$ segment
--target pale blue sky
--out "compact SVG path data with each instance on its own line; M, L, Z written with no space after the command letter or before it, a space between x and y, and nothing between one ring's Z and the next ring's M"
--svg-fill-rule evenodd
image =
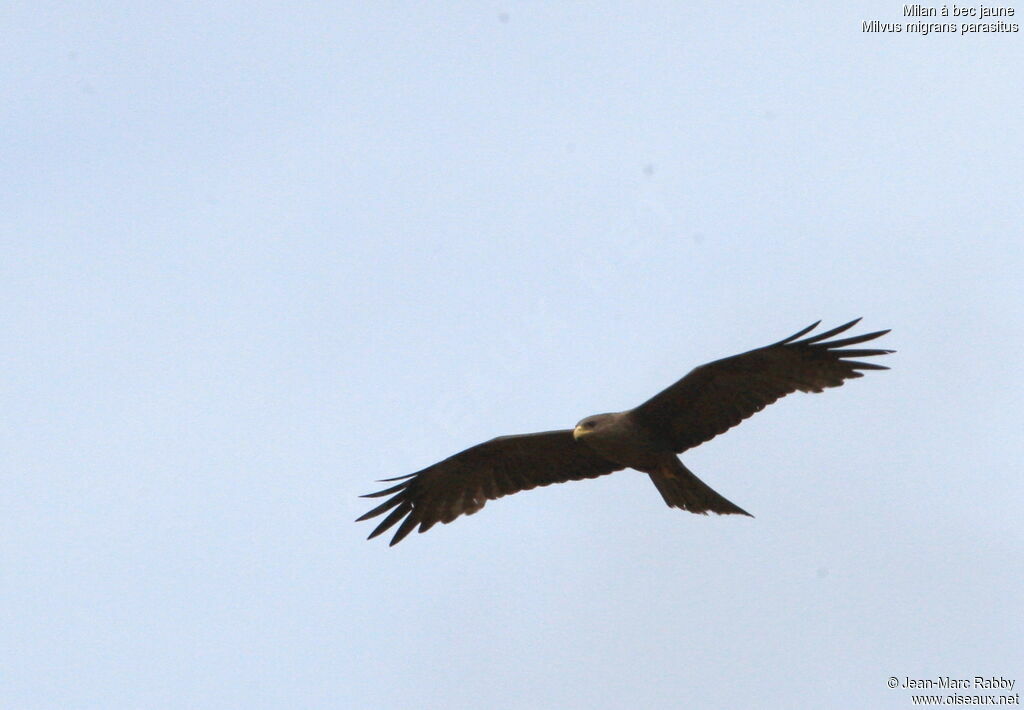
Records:
M899 3L812 4L544 3L66 3L9 2L1 14L0 363L0 466L0 708L215 708L522 709L911 707L910 691L886 689L887 677L1003 675L1024 684L1021 441L1023 66L1022 36L864 35L861 20L903 21ZM644 475L627 473L523 493L390 549L355 522L380 478L408 473L497 434L569 427L585 414L632 407L700 363L775 341L820 318L833 326L859 315L865 330L890 327L891 367L820 396L792 396L683 458L691 469L756 519L706 518L668 509Z

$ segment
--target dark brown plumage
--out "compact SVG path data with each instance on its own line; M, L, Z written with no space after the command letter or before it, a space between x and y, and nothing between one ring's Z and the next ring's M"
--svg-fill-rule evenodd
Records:
M749 514L714 491L684 466L675 455L714 438L780 398L795 391L818 392L862 375L862 370L886 370L884 366L851 359L888 354L892 350L847 348L883 336L888 330L830 341L826 340L855 326L857 319L832 330L799 340L819 325L820 321L777 343L697 367L679 381L631 411L590 416L580 421L574 429L499 437L470 448L418 472L384 481L401 483L364 497L392 496L357 520L361 521L388 513L368 537L373 538L401 522L390 543L397 544L416 527L423 533L438 522L449 523L460 515L476 513L487 501L542 485L601 476L627 467L648 473L667 505L697 513Z

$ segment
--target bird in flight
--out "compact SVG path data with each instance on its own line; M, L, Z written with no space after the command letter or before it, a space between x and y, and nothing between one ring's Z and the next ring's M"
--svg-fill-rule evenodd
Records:
M862 370L884 370L888 367L852 359L889 354L894 350L850 348L889 333L889 329L828 341L859 323L859 318L831 330L803 338L820 325L819 321L776 343L699 366L671 386L630 411L587 416L572 429L498 437L465 450L415 473L381 481L400 483L363 498L391 497L356 520L362 521L388 513L368 537L373 538L400 523L389 545L395 545L416 528L423 533L439 522L446 523L481 510L487 501L548 484L599 477L628 467L648 474L668 506L696 513L751 515L716 492L683 465L676 455L714 438L782 397L795 391L814 392L842 385L845 380L862 376Z

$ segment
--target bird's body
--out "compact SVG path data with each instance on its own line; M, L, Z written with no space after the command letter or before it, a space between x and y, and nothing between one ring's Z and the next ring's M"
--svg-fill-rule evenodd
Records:
M818 392L862 375L861 370L889 368L846 358L882 355L893 351L877 349L840 349L880 337L888 330L825 342L856 324L858 319L827 332L798 340L816 327L818 322L775 344L700 366L665 390L630 411L587 416L574 429L499 437L465 450L419 472L388 480L402 482L366 497L392 496L358 519L362 521L391 511L370 535L371 539L401 521L390 544L395 545L417 526L422 533L438 522L448 523L460 515L475 513L489 500L538 486L601 476L627 467L647 473L668 505L696 513L749 514L714 491L683 465L676 455L710 439L793 391Z
M646 473L657 468L663 463L666 453L670 448L668 442L656 440L649 429L640 425L631 411L590 416L578 423L573 431L573 436L576 441L589 448L608 460L619 465L623 468L632 468Z

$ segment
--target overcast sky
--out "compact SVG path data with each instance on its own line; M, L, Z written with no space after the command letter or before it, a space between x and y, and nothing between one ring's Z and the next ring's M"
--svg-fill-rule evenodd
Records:
M1021 389L1024 47L1021 34L865 34L862 20L906 23L901 4L543 3L494 3L6 3L0 49L0 364L0 706L22 710L84 708L622 709L911 707L911 690L886 688L887 679L992 676L1024 681ZM354 519L370 507L376 479L409 473L495 435L569 427L584 415L633 407L701 363L776 341L820 318L830 327L863 315L859 332L889 327L890 367L821 395L793 395L683 458L700 477L756 518L702 517L667 508L646 476L632 472L521 493L390 548Z

